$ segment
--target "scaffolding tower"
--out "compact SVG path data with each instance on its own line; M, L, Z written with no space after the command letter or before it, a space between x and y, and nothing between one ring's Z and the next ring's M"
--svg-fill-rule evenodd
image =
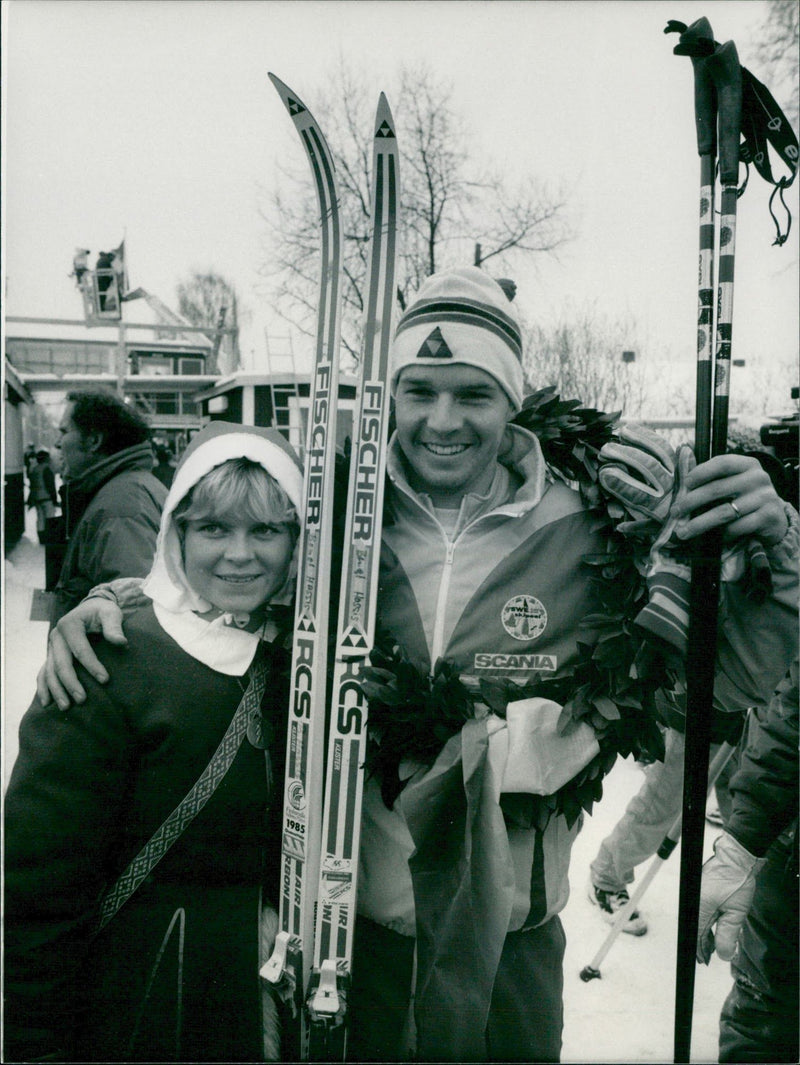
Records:
M269 330L265 327L266 366L269 383L272 426L283 433L298 453L302 456L305 444L300 408L296 361L292 333L270 336Z

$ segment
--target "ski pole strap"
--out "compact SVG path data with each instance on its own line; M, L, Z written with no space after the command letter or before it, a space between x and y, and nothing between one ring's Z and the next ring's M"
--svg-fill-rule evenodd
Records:
M763 179L775 187L770 202L770 212L777 229L775 244L782 245L788 237L791 226L791 215L783 197L783 191L793 183L797 175L799 151L797 137L785 115L768 89L747 68L742 67L742 104L740 160L748 165L752 164ZM696 31L697 23L689 27L681 22L670 20L664 32L681 34L679 43L674 49L674 53L695 58L707 57L720 47L717 42ZM769 157L769 146L788 168L789 174L779 178L774 177ZM773 204L776 197L780 198L787 215L786 231L782 233L780 224L774 213Z
M129 864L102 899L96 932L102 930L132 895L207 803L221 782L233 762L247 732L250 720L260 714L260 705L266 686L267 665L259 659L251 666L249 684L220 743L206 768L191 789Z
M742 67L743 89L742 116L742 127L743 145L741 151L743 160L753 163L760 175L771 184L784 188L790 187L796 177L798 164L798 139L782 111L765 85L755 78L747 68ZM790 176L776 180L773 175L767 149L769 143L790 171Z
M742 67L742 142L740 148L740 158L746 164L752 163L762 178L774 186L769 202L770 213L776 228L776 237L774 244L781 246L788 238L791 227L791 214L784 198L784 190L792 185L797 175L798 157L798 140L788 121L767 88L746 69ZM769 158L769 144L791 172L789 177L783 176L779 179L774 178ZM772 207L777 196L781 200L787 219L784 233Z

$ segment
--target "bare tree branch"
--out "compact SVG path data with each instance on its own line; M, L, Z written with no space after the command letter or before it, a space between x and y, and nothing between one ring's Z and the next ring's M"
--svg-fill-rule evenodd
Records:
M532 178L518 190L511 190L504 178L486 173L469 155L466 125L452 107L452 87L438 81L428 67L404 68L392 100L401 152L401 219L397 299L401 309L427 276L439 269L464 262L464 249L479 240L483 247L481 262L493 260L507 272L513 269L513 257L549 254L571 238L565 194L554 197ZM342 63L327 82L322 105L313 107L333 155L340 188L344 258L342 333L344 350L357 362L359 356L370 220L370 190L374 102ZM306 333L312 332L319 264L317 207L306 175L298 166L281 166L279 183L260 212L268 228L271 246L266 250L260 273L269 280L271 300L279 314Z
M800 6L796 0L769 0L768 13L761 27L762 35L756 51L757 58L767 69L772 84L768 86L783 109L788 120L797 132L800 115L800 90L798 38L800 34Z
M635 322L629 319L610 320L592 305L572 312L552 328L534 327L528 331L524 348L523 370L532 389L555 384L561 396L578 397L582 403L608 412L622 410L629 416L639 416L645 393L644 382L635 364L623 362L622 351L629 350L641 353L641 344Z
M181 315L195 325L209 326L209 337L215 338L215 347L209 363L209 373L217 373L221 367L224 373L238 368L241 362L238 331L239 321L239 302L237 293L232 283L213 271L193 273L187 281L179 283L177 287L178 308ZM225 327L236 328L237 332L220 336L215 334L215 329L224 323Z

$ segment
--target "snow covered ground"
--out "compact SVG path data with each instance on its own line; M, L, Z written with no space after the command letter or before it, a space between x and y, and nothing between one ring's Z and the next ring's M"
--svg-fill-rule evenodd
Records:
M596 806L575 844L571 866L571 898L562 916L568 940L565 968L565 1023L563 1057L564 1063L664 1063L673 1061L673 1025L679 858L679 848L666 862L650 886L639 907L650 927L645 937L619 936L601 966L602 977L584 984L579 974L602 947L609 929L586 897L588 868L601 839L610 830L641 783L642 774L634 762L619 761L606 781L603 801ZM34 694L36 674L46 654L47 623L29 621L33 590L44 588L44 554L35 537L35 514L29 511L26 534L5 560L3 657L4 781L8 779L17 751L17 724ZM714 957L709 967L697 967L691 1061L716 1062L719 1011L731 984L729 966ZM707 852L717 831L706 829Z

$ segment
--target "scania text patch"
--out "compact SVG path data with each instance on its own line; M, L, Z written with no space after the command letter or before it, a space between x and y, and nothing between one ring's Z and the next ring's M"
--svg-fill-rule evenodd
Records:
M558 664L558 659L556 655L526 653L514 654L495 652L477 652L474 657L474 669L501 669L509 671L539 671L556 672Z

